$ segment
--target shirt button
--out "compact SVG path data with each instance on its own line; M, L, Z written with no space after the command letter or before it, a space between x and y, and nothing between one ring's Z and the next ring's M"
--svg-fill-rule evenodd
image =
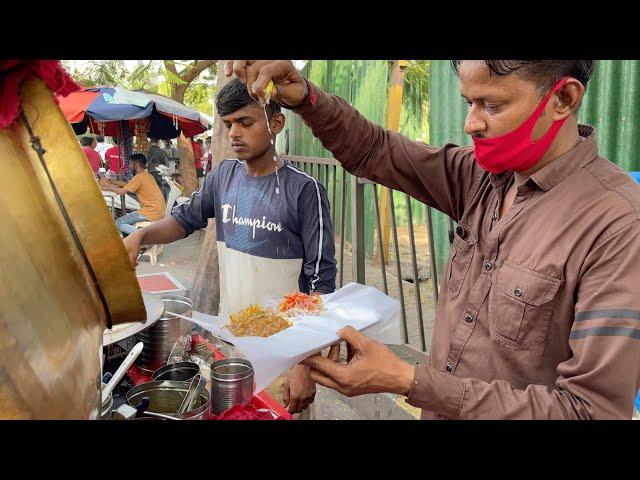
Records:
M447 363L446 366L446 371L450 373L452 372L453 368L451 364L449 363Z
M516 288L514 291L514 295L517 297L522 297L524 292L519 288Z
M497 220L498 216L498 215L497 211L494 211L493 215L492 219L493 217L493 220Z
M473 316L471 314L467 314L466 316L465 314L464 320L468 323L472 323L473 321Z
M484 265L485 270L490 271L494 268L493 264L489 262L486 262Z

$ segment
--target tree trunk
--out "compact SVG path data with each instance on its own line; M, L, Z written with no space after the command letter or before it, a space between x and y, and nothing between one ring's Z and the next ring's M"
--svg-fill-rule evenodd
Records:
M189 85L185 84L180 84L175 86L171 96L172 99L177 101L181 103L184 103L184 97L187 89Z
M178 139L179 161L178 173L181 175L183 181L184 195L189 196L198 189L198 185L197 173L195 167L195 160L191 145L191 140L186 138L182 133ZM174 87L171 98L183 104L184 97L188 84L181 84Z
M165 67L175 75L181 78L184 82L176 85L172 88L171 98L183 104L185 93L192 81L196 79L203 71L215 63L215 60L199 60L178 73L174 63L170 61L164 60ZM186 146L187 142L182 133L178 141L178 145L180 156L179 174L181 175L183 180L184 194L189 196L199 188L194 157L190 143L188 149Z
M206 314L217 315L220 297L220 280L219 276L216 228L214 219L210 219L207 227L203 244L196 268L193 290L191 296L195 310ZM224 158L233 158L234 154L227 137L224 125L217 114L215 115L212 138L212 159L215 168ZM224 60L219 60L217 70L217 91L232 79L224 76Z
M178 170L179 175L182 177L182 184L184 191L183 195L190 196L199 188L195 167L193 150L191 145L191 141L182 134L178 138L179 165Z

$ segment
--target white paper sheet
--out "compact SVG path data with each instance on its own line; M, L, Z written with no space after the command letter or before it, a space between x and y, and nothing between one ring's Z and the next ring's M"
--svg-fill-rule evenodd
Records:
M234 337L223 325L228 324L228 318L208 315L198 312L193 312L194 323L235 345L253 365L255 374L256 391L261 391L279 376L304 359L339 341L336 332L345 326L351 326L376 340L386 344L399 344L401 340L400 331L400 303L375 288L355 283L350 283L333 293L322 296L326 310L321 314L316 316L294 317L292 326L269 337Z

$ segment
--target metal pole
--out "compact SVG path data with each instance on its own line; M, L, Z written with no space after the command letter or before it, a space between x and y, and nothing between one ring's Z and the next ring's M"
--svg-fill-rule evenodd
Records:
M324 183L327 195L328 197L329 191L329 174L330 166L327 164L324 169Z
M336 193L338 180L337 179L337 167L335 164L333 167L333 179L332 206L333 224L335 229L336 221L336 213L337 209L336 200Z
M402 328L403 340L405 344L409 343L408 338L407 323L405 305L403 290L399 248L398 240L397 227L395 217L395 207L393 197L393 191L391 191L391 195L389 195L389 206L391 214L390 216L393 236L396 265L396 273L398 281L402 318Z
M351 197L351 221L352 229L351 233L352 241L352 263L353 281L361 284L365 284L365 255L364 232L364 185L358 181L358 177L354 175L351 179L352 192Z
M383 247L381 227L380 213L380 209L378 201L377 184L372 184L376 214L376 224L379 257L382 274L383 284L384 288L384 292L388 295L388 286L387 284L385 259L382 251Z
M346 200L346 178L347 172L342 168L342 180L341 187L342 185L341 198L341 212L340 219L341 223L340 230L340 267L339 284L341 288L343 286L344 268L344 238L345 234Z
M400 128L400 121L402 106L404 79L404 71L408 65L408 60L392 60L389 71L387 98L387 110L386 127L388 130L398 132ZM381 218L383 245L381 250L385 262L388 261L390 249L390 219L388 216L389 209L387 206L389 203L389 197L394 193L389 189L383 186L380 193L381 203Z
M420 337L420 342L422 351L426 351L426 343L424 331L422 310L417 262L415 240L411 203L411 199L409 195L405 194L407 209L407 215L411 254L415 296Z

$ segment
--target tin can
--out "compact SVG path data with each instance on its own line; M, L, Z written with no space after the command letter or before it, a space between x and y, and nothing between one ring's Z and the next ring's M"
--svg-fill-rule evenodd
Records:
M227 358L211 363L211 413L218 415L236 405L244 405L249 404L253 396L254 384L254 371L252 365L248 360L240 358Z
M190 333L192 326L190 322L171 315L166 312L171 312L187 316L191 315L193 304L189 298L177 295L165 294L160 296L164 304L165 312L153 325L137 334L135 340L144 342L144 347L135 364L144 372L150 374L165 365L175 343L180 336Z

